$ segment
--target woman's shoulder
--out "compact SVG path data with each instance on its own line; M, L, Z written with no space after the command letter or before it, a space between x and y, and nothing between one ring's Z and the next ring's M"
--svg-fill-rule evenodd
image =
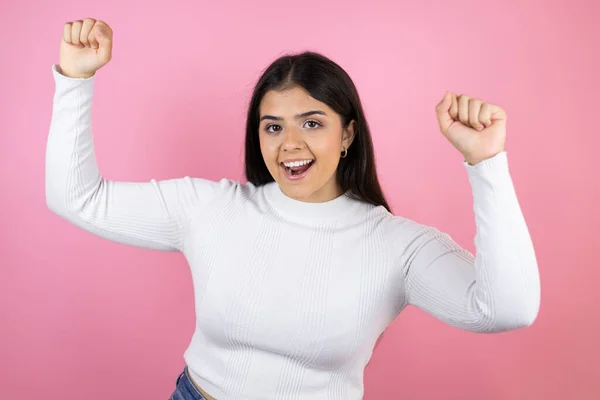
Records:
M405 235L412 235L436 229L400 213L392 212L383 206L370 204L363 202L362 207L363 213L363 223L371 225L376 228L381 229L385 232L386 238L400 234Z
M251 196L259 190L259 187L251 183L224 177L219 179L211 179L188 176L182 178L199 197L246 197Z

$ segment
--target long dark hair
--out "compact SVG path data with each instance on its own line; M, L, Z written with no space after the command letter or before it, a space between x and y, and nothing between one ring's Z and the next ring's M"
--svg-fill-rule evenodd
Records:
M274 181L265 163L261 153L258 133L259 123L259 107L263 97L269 90L280 90L294 86L300 86L310 93L312 97L326 104L342 117L342 127L346 128L352 120L356 120L355 137L345 158L341 158L336 174L337 181L342 191L352 198L384 207L391 212L379 183L376 170L371 134L356 87L347 73L337 64L319 53L309 51L301 53L282 56L271 63L263 73L257 82L250 101L247 116L245 146L245 174L248 181L257 186Z

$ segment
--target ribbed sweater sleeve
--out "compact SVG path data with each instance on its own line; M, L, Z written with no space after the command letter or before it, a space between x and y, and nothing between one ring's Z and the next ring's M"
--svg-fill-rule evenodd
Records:
M430 227L418 229L410 243L404 263L408 304L416 306L439 319L455 327L474 332L502 332L531 325L537 316L540 303L540 282L537 262L532 241L517 198L509 171L506 151L473 166L464 163L472 189L476 231L475 239L476 257L457 245L448 235Z
M92 108L95 76L86 79L66 77L60 73L60 67L55 64L52 68L55 86L51 121L46 145L45 186L47 204L50 210L77 226L95 235L119 243L161 251L180 251L193 210L211 197L217 183L199 179L186 178L144 182L117 182L104 179L97 165L92 132Z

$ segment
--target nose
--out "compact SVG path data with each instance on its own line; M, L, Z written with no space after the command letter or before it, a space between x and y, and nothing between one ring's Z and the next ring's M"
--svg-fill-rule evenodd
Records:
M290 127L292 128L287 129L283 136L283 142L282 146L285 151L291 151L301 149L304 147L304 142L302 132L294 127Z

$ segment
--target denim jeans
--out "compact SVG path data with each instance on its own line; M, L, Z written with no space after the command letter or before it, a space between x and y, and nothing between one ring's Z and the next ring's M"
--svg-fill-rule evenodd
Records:
M178 377L176 381L176 389L168 400L207 400L198 390L193 383L189 375L189 374L187 365L183 371Z

